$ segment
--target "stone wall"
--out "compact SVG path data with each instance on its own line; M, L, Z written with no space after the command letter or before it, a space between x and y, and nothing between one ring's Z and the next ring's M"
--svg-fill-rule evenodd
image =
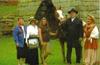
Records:
M18 0L0 0L0 5L17 5L18 4Z
M57 9L60 5L61 6L64 13L64 15L66 15L68 10L72 7L74 7L79 11L79 15L85 22L86 20L86 19L88 15L88 14L95 15L93 16L97 19L95 19L98 26L99 28L100 26L100 21L99 23L100 19L100 4L99 6L100 0L52 0L54 4L56 7ZM20 2L18 6L18 9L19 15L23 15L27 16L25 15L30 16L34 16L34 15L37 10L37 8L38 8L41 1L39 0L20 0Z
M100 19L100 15L99 17L100 13L100 4L99 6L100 0L53 0L54 4L57 8L60 6L61 6L64 12L64 14L67 14L67 12L71 7L75 7L79 12L79 16L83 18L85 21L87 16L89 14L96 16L95 17L98 24L100 22L98 22Z
M75 7L79 12L79 15L85 22L88 14L94 15L96 19L96 23L98 26L99 29L100 27L100 21L99 23L100 19L100 4L99 6L100 0L52 0L56 8L59 8L57 7L61 6L64 13L64 15L69 14L67 12L71 7ZM31 17L29 16L34 16L34 15L36 12L40 4L41 0L15 0L19 2L17 6L15 15L20 16L24 16L27 21L27 18Z
M40 1L31 1L33 0L25 1L24 0L20 1L20 3L18 5L17 12L18 10L19 16L34 16L35 12L36 12L38 7L39 7Z
M99 16L100 12L100 8L99 5L100 7L99 3L100 1L98 0L52 0L54 4L56 7L57 9L60 5L61 6L64 12L64 14L67 14L67 11L72 7L76 7L77 8L79 12L79 16L83 18L84 19L86 19L87 15L87 14L91 14L95 16L97 21L99 21L100 17ZM18 10L20 15L22 14L23 15L27 14L26 15L32 14L33 16L36 11L40 3L40 1L38 0L26 0L28 1L24 0L21 0L18 6Z
M1 17L0 20L0 36L3 35L12 35L12 32L14 24L15 17L13 16L10 16L6 17Z

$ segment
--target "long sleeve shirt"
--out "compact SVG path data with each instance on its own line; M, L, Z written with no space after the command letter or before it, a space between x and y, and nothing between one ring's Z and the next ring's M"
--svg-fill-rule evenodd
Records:
M99 37L99 32L97 26L95 26L90 35L90 38L94 38L98 39Z
M19 47L24 47L24 43L25 33L24 29L25 31L24 26L16 26L13 31L13 35L15 42L15 43L19 45ZM23 28L22 29L22 27L23 27Z
M27 44L28 42L28 40L29 36L34 35L34 36L38 36L39 34L39 30L37 25L32 26L34 25L29 25L27 28L26 41ZM34 40L34 42L39 42L36 40ZM34 44L34 43L33 42L33 44Z

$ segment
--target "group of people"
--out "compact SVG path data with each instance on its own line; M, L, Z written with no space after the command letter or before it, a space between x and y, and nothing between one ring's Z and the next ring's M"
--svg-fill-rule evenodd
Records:
M38 54L38 48L42 49L40 50L41 54L40 52L41 56L41 60L42 64L46 65L45 64L47 63L45 61L48 55L50 54L48 50L49 50L48 47L48 43L50 39L50 35L52 35L55 33L51 33L49 30L48 23L46 19L47 18L42 18L41 21L40 25L38 26L36 22L38 21L34 19L32 19L30 20L30 24L28 26L24 26L24 21L22 17L19 17L18 20L18 25L14 28L13 33L14 39L16 44L17 52L18 65L25 65L25 63L29 64L30 65L39 65Z
M59 11L57 11L59 15L58 19L60 19L60 24L61 22L60 27L60 28L59 32L60 30L59 37L59 41L60 39L61 44L65 42L67 42L67 53L66 57L68 65L72 64L71 59L72 48L75 48L76 56L76 64L80 64L82 57L83 59L84 65L91 65L95 64L96 60L98 45L99 33L98 28L96 24L94 16L90 15L88 15L87 20L86 22L82 21L81 19L77 17L78 11L76 9L72 8L72 9L68 11L69 17L65 20L63 20L64 16L62 19L62 12L61 8L59 9L57 10ZM84 45L84 52L82 55L82 45ZM83 40L83 44L81 43ZM60 34L61 33L63 34L60 35ZM63 54L64 56L64 51ZM64 47L63 45L62 47ZM65 62L65 59L64 60Z
M46 62L46 58L47 58L49 54L52 54L49 51L48 43L50 40L50 35L57 35L57 33L61 34L59 33L60 32L54 33L50 32L50 30L47 19L44 17L41 19L39 24L37 26L37 20L33 18L29 20L30 22L31 23L27 26L24 26L24 21L22 17L19 17L18 20L18 25L14 28L13 33L14 38L16 45L17 53L18 65L26 65L24 64L33 65L39 65L39 59L38 48L40 48L40 52L41 62L43 65L47 65ZM85 25L83 27L83 23L81 19L77 17L78 12L77 10L72 8L68 13L70 16L69 18L65 19L63 24L59 25L60 27L61 25L61 28L64 34L60 36L65 36L64 37L64 39L65 39L67 43L66 42L67 46L67 51L66 60L68 65L72 64L71 58L72 48L75 48L76 54L76 63L79 64L81 63L82 55L82 46L81 42L84 38L84 57L83 55L84 59L83 60L85 65L93 65L96 61L96 53L98 52L96 52L98 48L98 44L99 32L97 27L95 23L95 18L93 16L89 15L88 14L87 20ZM60 18L59 16L59 19L61 19L64 17ZM63 21L61 20L60 20L61 22Z

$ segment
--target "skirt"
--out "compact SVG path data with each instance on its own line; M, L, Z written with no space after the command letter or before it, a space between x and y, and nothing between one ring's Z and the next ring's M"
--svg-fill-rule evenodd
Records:
M91 40L86 39L84 47L86 49L97 49L98 47L98 43L97 39L92 38L92 42L89 41Z
M26 63L30 65L39 65L38 52L38 48L28 48L27 53L26 59Z

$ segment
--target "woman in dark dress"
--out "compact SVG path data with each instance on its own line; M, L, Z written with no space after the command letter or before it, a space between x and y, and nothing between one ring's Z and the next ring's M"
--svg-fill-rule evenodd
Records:
M39 43L39 39L41 39L40 29L39 28L36 24L36 20L34 19L32 19L29 26L28 25L27 29L26 42L28 47L27 54L26 63L30 65L39 65L38 52Z

